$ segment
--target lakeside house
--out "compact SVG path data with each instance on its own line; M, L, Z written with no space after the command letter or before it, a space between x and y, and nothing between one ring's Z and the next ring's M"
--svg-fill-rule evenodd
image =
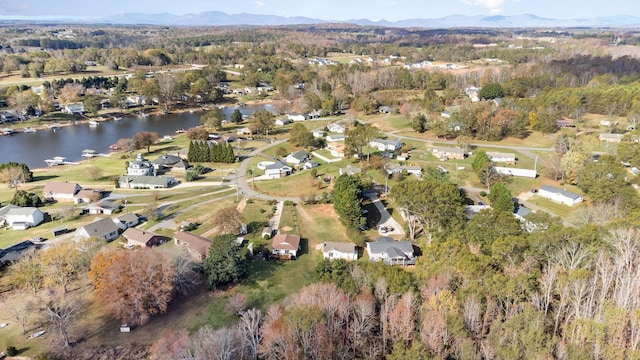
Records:
M180 157L174 155L166 154L162 155L152 162L153 168L157 171L173 170L180 171L186 171L190 166L188 162Z
M357 260L358 254L356 247L353 243L325 242L323 245L323 258L330 260L340 259L349 260Z
M79 193L82 188L79 184L75 183L65 182L49 182L45 184L43 191L43 196L45 200L50 201L54 200L60 202L76 202L75 197L76 194Z
M127 169L127 175L141 176L148 175L154 175L154 168L152 163L144 158L141 154L137 154L135 160L129 162Z
M174 240L176 245L185 247L194 260L203 261L207 256L209 252L211 245L211 240L201 236L191 233L187 231L177 231L174 236Z
M273 237L272 244L272 255L273 255L281 259L289 259L289 260L297 258L297 253L300 249L300 236L292 234L279 234Z
M370 261L381 261L388 265L415 265L416 261L413 245L408 241L397 241L389 237L383 236L377 238L375 242L366 242L366 250Z
M584 201L584 199L581 195L568 191L545 185L540 188L537 194L539 196L558 203L563 204L570 206L574 206Z
M67 104L62 108L62 112L73 115L81 115L85 113L85 108L83 103L70 103L72 104Z

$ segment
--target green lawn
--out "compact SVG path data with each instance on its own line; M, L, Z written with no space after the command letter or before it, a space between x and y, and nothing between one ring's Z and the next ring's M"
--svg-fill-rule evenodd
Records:
M538 206L563 219L568 219L574 208L566 205L553 202L553 201L536 196L527 201L532 204Z

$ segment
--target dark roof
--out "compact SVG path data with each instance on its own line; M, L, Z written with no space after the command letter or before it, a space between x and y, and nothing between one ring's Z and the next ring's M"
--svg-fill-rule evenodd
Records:
M155 237L161 236L152 232L129 227L122 235L124 237L129 241L134 241L146 244Z
M183 160L180 157L172 155L166 154L168 155L163 155L159 157L155 160L154 159L153 164L167 166L171 166Z
M376 242L367 242L368 247L372 253L381 254L387 254L389 258L397 257L400 253L402 258L407 256L404 254L413 254L413 245L408 241L396 241L389 237L384 236L376 238Z
M102 237L120 229L116 225L111 218L104 218L95 221L80 228L85 230L90 237Z

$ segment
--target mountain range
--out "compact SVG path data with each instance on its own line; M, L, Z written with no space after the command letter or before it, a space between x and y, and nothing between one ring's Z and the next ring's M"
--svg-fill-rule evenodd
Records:
M153 14L141 13L126 13L98 18L52 19L46 19L47 22L99 23L106 24L131 25L193 26L232 26L236 25L263 26L324 24L329 23L343 23L367 26L437 28L478 27L485 28L558 28L581 27L612 27L629 28L640 27L640 18L629 15L620 15L601 17L560 19L546 18L528 14L509 16L496 15L492 16L476 16L452 15L440 18L418 18L395 21L360 19L353 19L345 21L324 20L305 17L285 17L274 15L263 15L244 13L232 14L216 11L209 11L193 14L177 15L166 13ZM8 16L0 16L1 20L13 20ZM26 21L30 19L21 18L15 20ZM34 19L34 21L40 21L44 19Z

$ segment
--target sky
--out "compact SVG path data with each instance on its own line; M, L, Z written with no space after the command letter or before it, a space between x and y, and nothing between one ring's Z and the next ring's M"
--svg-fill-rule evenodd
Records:
M0 18L97 18L109 15L137 12L152 14L167 13L178 15L208 11L219 11L231 14L243 13L274 15L290 17L301 16L325 20L337 20L362 19L394 21L413 18L438 18L456 14L471 16L476 15L510 15L531 14L543 17L559 19L584 18L625 14L640 17L640 2L636 0L132 0L87 1L82 0L0 0Z

